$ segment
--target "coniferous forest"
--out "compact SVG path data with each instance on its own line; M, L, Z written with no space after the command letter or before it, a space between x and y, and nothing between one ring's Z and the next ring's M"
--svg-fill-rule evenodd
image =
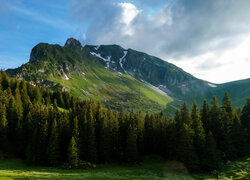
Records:
M25 159L30 165L61 166L65 166L68 168L82 168L87 162L94 163L106 163L110 162L131 163L139 163L144 156L153 155L158 155L170 160L176 160L184 163L189 170L194 171L210 171L214 169L219 169L223 164L229 160L233 160L250 154L250 99L247 99L243 109L234 109L229 96L226 92L220 104L216 97L208 101L204 100L202 107L199 109L194 101L191 112L185 103L180 109L176 111L174 118L167 118L163 113L143 115L140 111L136 112L132 111L126 112L122 109L118 112L103 108L100 103L97 104L89 100L84 100L71 96L68 92L56 91L53 92L45 88L33 85L22 80L11 78L4 72L0 72L0 146L1 156L13 156Z

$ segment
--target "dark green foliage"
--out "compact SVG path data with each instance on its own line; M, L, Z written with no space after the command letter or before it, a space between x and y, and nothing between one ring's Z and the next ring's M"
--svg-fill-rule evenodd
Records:
M234 127L231 129L230 136L231 142L234 149L234 152L232 153L235 153L234 156L239 157L245 157L243 156L247 155L248 149L249 144L247 140L247 134L246 130L242 127L239 116L236 113L233 118L233 123L232 127Z
M204 129L206 133L207 134L209 130L210 126L209 128L210 119L209 106L206 100L203 101L202 109L200 111L200 117L203 124Z
M202 122L200 118L198 109L196 103L197 102L194 102L192 111L191 115L192 121L191 128L193 129L194 133L193 142L194 140L194 146L197 154L199 158L204 150L205 140L205 133Z
M136 140L136 136L134 131L131 125L130 125L128 129L126 143L126 149L125 153L126 161L131 162L135 162L138 158L138 153Z
M215 169L219 169L221 166L220 155L218 150L217 149L215 140L213 135L211 131L209 131L207 136L206 138L206 142L205 149L202 155L202 169L203 169L210 172Z
M197 154L196 154L194 145L193 140L193 132L187 124L183 124L183 125L179 130L179 135L177 140L178 146L177 144L176 154L176 158L182 162L184 162L187 166L189 169L193 170L197 169L199 164L199 160Z
M68 151L68 162L70 166L70 168L77 168L79 164L79 160L78 153L77 145L74 137L72 137L69 144Z
M0 146L0 151L4 151L8 148L6 148L7 143L8 124L6 116L6 109L5 105L3 105L0 101L0 143L1 141Z
M250 140L250 99L248 99L247 98L246 103L242 111L241 120L242 127L247 133L248 151L250 151L250 142L249 144Z
M52 124L50 130L50 135L47 148L47 157L49 165L55 166L58 165L60 155L59 148L58 131L58 129L56 120L55 118L52 122Z
M95 124L93 114L91 109L89 109L87 113L86 133L86 147L85 145L86 153L86 159L91 162L96 162L97 160L97 156L96 141L95 128Z
M249 155L249 121L250 101L248 100L242 112L239 110L235 111L227 94L223 97L222 107L219 106L216 97L213 97L211 109L205 100L200 113L196 104L194 102L191 114L185 102L180 110L177 110L174 118L166 118L163 113L142 115L141 111L125 113L123 108L118 112L102 108L101 103L95 104L93 101L83 100L71 96L67 93L58 91L56 93L30 84L24 81L19 81L15 79L9 79L0 73L0 82L3 82L2 78L8 79L8 83L1 83L0 88L0 151L26 159L30 165L43 165L56 166L67 162L71 168L78 168L82 167L82 162L103 163L116 161L125 162L136 162L141 160L143 155L159 155L166 158L180 161L186 165L191 171L200 170L210 171L214 169L218 169L222 163L228 160ZM50 104L55 101L54 105ZM57 102L60 102L57 107Z

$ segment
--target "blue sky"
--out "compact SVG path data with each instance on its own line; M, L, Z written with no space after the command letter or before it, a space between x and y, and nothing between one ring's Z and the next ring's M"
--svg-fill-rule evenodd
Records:
M199 78L207 80L211 82L218 83L226 82L246 78L250 78L250 71L248 70L250 66L250 0L211 0L207 1L193 0L78 0L0 0L0 68L4 69L17 67L24 63L28 62L31 49L40 42L64 45L67 38L73 37L79 40L84 44L118 44L126 48L133 48L161 58L169 62L173 63Z
M19 1L11 0L6 1L4 0L0 0L2 6L0 10L0 14L2 18L0 18L0 39L2 43L0 43L0 60L1 64L0 67L5 69L19 66L29 60L29 55L32 48L33 47L40 42L55 43L63 45L66 38L73 36L77 34L75 25L71 21L70 17L69 12L70 1L66 0L52 0L54 1L32 0Z

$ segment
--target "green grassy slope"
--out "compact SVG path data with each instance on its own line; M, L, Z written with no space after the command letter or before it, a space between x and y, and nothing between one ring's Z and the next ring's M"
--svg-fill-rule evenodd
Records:
M84 48L74 40L71 43L62 47L58 45L52 45L41 43L36 46L32 49L30 62L18 68L6 71L12 76L22 78L33 83L38 83L44 86L50 87L52 89L62 89L70 92L74 95L80 97L94 100L96 102L101 101L106 107L110 107L113 109L119 109L123 106L127 110L131 109L154 113L158 112L166 107L167 103L171 102L172 98L163 93L161 93L144 83L137 80L131 76L107 69L104 66L104 61L90 54L88 50Z
M83 179L90 180L94 179L96 180L101 179L110 180L108 179L117 180L129 179L138 180L185 180L202 179L213 180L217 179L217 177L213 175L209 174L192 174L188 173L185 167L183 167L181 163L175 162L169 162L161 160L157 161L146 161L139 165L123 165L113 164L97 165L97 168L88 170L66 170L55 168L32 166L27 166L24 161L17 159L10 159L6 160L0 160L0 179L5 179L9 180L16 179L56 179L60 180L75 179ZM244 159L237 161L225 166L222 170L218 175L218 179L223 180L236 179L241 180L245 180L250 178L250 158L244 158Z

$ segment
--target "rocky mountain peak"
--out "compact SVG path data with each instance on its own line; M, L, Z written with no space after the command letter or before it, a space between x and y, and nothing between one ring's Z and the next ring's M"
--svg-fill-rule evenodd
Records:
M69 40L68 38L64 46L64 47L77 48L81 48L82 46L80 42L80 41L77 40L73 38L69 38Z

